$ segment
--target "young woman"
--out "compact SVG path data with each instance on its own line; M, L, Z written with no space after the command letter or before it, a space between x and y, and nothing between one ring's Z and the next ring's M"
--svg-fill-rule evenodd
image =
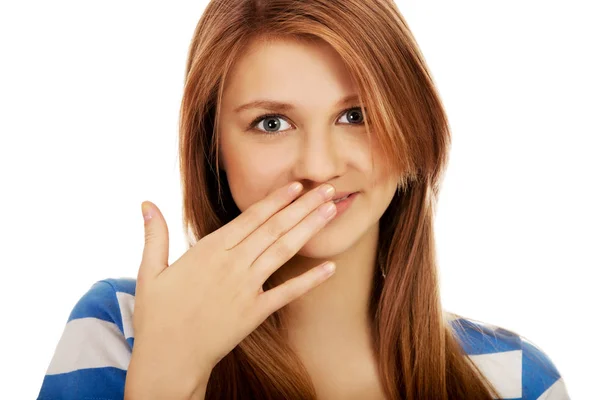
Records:
M210 2L198 24L190 47L180 119L180 157L184 199L183 216L189 235L189 250L168 267L168 228L160 210L150 202L142 203L147 238L137 279L108 279L95 283L74 308L42 384L39 399L490 399L569 399L563 381L548 356L516 333L448 313L441 306L433 229L435 207L450 148L450 132L444 109L419 48L393 0L222 0Z

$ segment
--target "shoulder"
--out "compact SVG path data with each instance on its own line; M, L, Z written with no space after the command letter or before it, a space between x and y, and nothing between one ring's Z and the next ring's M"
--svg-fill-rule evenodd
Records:
M132 321L136 281L132 278L108 278L96 282L89 287L72 308L43 380L38 400L61 398L62 399L83 399L90 398L105 399L122 398L124 389L125 377L131 356L133 345L133 332Z
M516 332L488 323L468 318L447 312L447 320L467 355L498 390L504 399L569 400L564 381L556 366L545 352L532 342Z
M95 282L82 296L74 307L67 322L67 325L86 326L92 327L99 326L107 326L113 330L118 329L119 333L127 339L133 338L132 319L136 284L136 280L132 278L123 277L125 278L108 278Z

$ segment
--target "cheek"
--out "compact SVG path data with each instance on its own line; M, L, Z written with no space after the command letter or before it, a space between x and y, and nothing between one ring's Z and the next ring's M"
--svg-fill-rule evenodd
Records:
M280 165L280 161L270 156L254 151L249 151L236 154L229 154L227 165L227 178L233 198L240 211L244 211L253 204L263 199L271 192L278 188L277 183L281 181L281 187L285 182L280 179L284 170L284 166Z
M365 168L364 169L365 174L368 176L368 181L372 189L374 187L380 188L387 187L391 178L391 173L387 169L387 167L383 161L379 152L372 153L373 161L371 164L371 153L368 154L368 160L364 164Z

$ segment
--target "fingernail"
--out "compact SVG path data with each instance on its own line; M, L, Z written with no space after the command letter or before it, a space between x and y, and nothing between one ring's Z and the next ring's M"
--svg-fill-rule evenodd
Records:
M333 196L335 191L333 186L328 184L324 184L326 185L321 186L319 190L320 194L321 193L325 200L329 199Z
M152 208L147 202L143 202L141 206L143 215L144 221L148 221L153 218Z
M332 215L336 209L336 207L334 203L328 202L319 207L319 213L324 217L328 217Z
M332 274L335 270L335 264L332 262L327 262L327 263L322 266L324 267L322 267L326 274L328 275Z
M290 195L294 195L298 193L302 188L302 184L298 182L296 182L289 186L288 192Z

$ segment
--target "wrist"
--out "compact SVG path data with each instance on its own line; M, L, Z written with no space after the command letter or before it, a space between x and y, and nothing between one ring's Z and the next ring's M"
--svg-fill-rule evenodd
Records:
M211 372L199 374L195 373L190 373L189 369L181 370L174 368L170 368L159 362L154 362L150 360L132 357L126 374L125 391L125 395L124 400L136 400L140 399L147 400L170 399L179 400L204 399L209 376Z

